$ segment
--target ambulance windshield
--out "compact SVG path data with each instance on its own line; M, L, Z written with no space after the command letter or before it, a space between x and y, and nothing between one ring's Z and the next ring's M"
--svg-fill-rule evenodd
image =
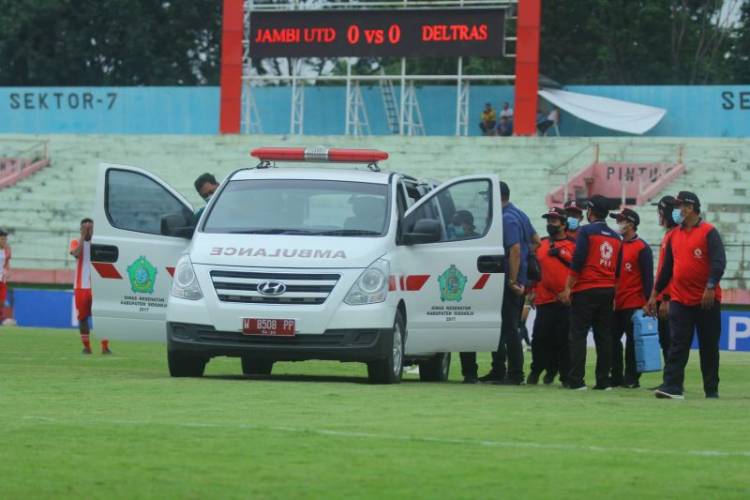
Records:
M383 236L388 229L389 209L388 185L371 183L327 180L274 179L270 180L240 180L230 182L221 192L210 210L203 231L209 233L266 234L293 234L323 236Z

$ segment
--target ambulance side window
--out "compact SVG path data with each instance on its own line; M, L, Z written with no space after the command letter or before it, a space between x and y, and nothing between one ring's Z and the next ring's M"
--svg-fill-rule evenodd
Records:
M112 226L119 229L158 235L162 234L162 222L166 216L179 217L187 224L193 222L193 214L185 205L160 184L154 180L140 173L123 170L112 169L107 172L105 199L105 212Z
M490 228L492 215L492 201L491 197L492 189L489 180L483 179L463 181L449 186L434 194L430 200L408 215L405 222L404 230L408 232L412 231L417 220L430 219L439 221L442 229L442 237L440 241L450 241L470 239L483 237Z

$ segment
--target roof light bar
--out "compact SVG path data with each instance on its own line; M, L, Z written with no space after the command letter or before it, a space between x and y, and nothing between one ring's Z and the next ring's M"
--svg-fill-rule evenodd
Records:
M319 162L340 162L372 164L386 159L390 156L386 152L372 149L360 149L328 148L321 146L306 148L266 147L253 149L250 155L263 161L296 161Z

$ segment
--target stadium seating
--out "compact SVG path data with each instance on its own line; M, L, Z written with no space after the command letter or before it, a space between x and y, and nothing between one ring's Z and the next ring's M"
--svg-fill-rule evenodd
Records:
M13 186L0 190L0 226L10 230L16 267L54 268L71 267L73 263L67 254L67 242L76 236L79 219L90 215L94 200L98 162L133 164L153 171L197 205L201 203L192 186L193 179L207 170L220 178L238 168L254 166L255 162L248 153L252 148L264 145L312 146L321 144L344 147L372 147L388 151L392 157L382 166L417 176L442 180L455 176L494 171L510 184L512 201L528 212L541 231L543 224L537 216L545 211L545 195L564 181L559 167L567 162L573 171L589 165L592 160L585 151L595 141L601 145L602 160L622 161L622 152L640 148L666 148L678 143L684 144L685 173L655 198L683 189L692 190L701 195L707 219L718 226L728 246L729 265L725 281L726 287L747 289L750 270L744 262L750 241L750 142L730 139L587 138L403 137L175 136L71 135L47 136L52 165ZM658 245L661 233L656 224L655 208L650 205L636 208L642 215L642 236L653 245ZM34 137L18 136L21 140Z

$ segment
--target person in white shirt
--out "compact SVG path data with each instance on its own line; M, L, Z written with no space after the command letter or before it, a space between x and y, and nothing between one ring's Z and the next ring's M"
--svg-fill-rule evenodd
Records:
M507 117L508 121L512 121L514 111L513 110L510 106L508 102L504 102L503 107L500 113L500 118Z
M11 253L11 249L7 242L8 233L4 230L0 228L0 322L4 321L4 311L7 294L7 281L9 276Z

